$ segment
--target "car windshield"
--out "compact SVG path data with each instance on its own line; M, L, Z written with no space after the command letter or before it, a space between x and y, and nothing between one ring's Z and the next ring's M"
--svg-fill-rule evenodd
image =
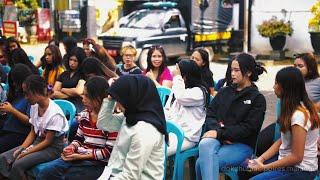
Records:
M127 23L126 27L132 28L147 29L158 29L161 27L162 19L164 18L165 12L162 10L148 10L146 11L142 11L138 12L130 18L128 23Z

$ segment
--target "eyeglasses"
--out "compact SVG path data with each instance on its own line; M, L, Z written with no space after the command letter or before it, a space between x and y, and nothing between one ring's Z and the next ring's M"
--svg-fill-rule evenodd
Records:
M122 56L127 57L134 57L136 55L132 54L125 54Z

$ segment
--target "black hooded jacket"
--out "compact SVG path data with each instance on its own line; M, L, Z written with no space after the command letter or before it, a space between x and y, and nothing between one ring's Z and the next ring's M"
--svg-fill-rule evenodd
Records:
M207 110L207 114L205 123L206 127L206 131L213 130L217 130L217 139L221 142L227 141L243 143L249 145L254 149L256 142L258 134L263 123L264 118L266 109L266 101L264 96L260 93L255 85L247 87L240 91L236 91L235 87L228 86L220 90L211 103Z

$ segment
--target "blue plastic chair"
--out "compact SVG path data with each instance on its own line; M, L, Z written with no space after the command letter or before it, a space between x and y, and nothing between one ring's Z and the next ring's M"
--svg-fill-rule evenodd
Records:
M198 145L197 145L194 147L181 152L179 157L180 157L178 161L177 174L177 179L184 179L184 167L185 161L192 157L198 157L199 155ZM195 167L195 162L189 162L190 173L190 177L194 177L195 175L194 168L192 167ZM214 98L214 96L210 95L210 103ZM205 130L202 130L202 134L203 132Z
M167 130L168 134L171 133L175 134L177 138L178 143L177 144L176 152L174 156L174 170L172 180L180 179L178 178L177 177L178 163L181 158L180 157L181 150L184 137L184 133L180 126L173 122L169 120L166 121ZM165 146L165 154L164 171L165 169L164 176L164 180L166 176L166 171L167 153L167 146Z
M68 118L69 124L69 128L71 122L75 117L76 112L76 108L73 103L72 103L69 101L61 99L56 99L58 100L54 100L54 101L62 110L65 115L69 114L69 120ZM46 167L49 162L45 162L47 163L42 163L32 168L32 169L28 171L28 174L33 177L37 177L38 173L45 167ZM69 135L69 132L66 134Z
M29 60L33 63L34 63L35 57L31 55L28 55Z
M171 92L171 89L164 87L157 87L158 94L159 94L162 106L164 107L167 100Z
M7 93L9 89L9 85L5 83L1 83L1 85L4 91L5 90Z
M40 67L41 68L38 68L39 75L42 76L44 70Z
M3 65L5 66L2 66L4 72L7 74L10 72L11 68L11 67L7 65Z

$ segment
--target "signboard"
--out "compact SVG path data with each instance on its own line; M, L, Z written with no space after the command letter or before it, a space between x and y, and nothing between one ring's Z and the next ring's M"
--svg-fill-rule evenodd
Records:
M38 9L37 12L36 16L38 20L37 29L38 40L47 40L51 39L50 28L50 17L51 17L50 13L50 9L46 8L41 8L43 9Z
M61 28L63 32L80 32L81 25L80 16L80 12L77 10L64 10L59 12L59 20L60 30Z
M12 36L17 37L17 21L3 21L3 35L7 37L8 37Z
M6 5L4 11L3 20L6 21L17 21L17 16L18 12L16 7L14 6L12 6Z
M4 4L7 5L13 5L14 4L13 0L4 0Z

